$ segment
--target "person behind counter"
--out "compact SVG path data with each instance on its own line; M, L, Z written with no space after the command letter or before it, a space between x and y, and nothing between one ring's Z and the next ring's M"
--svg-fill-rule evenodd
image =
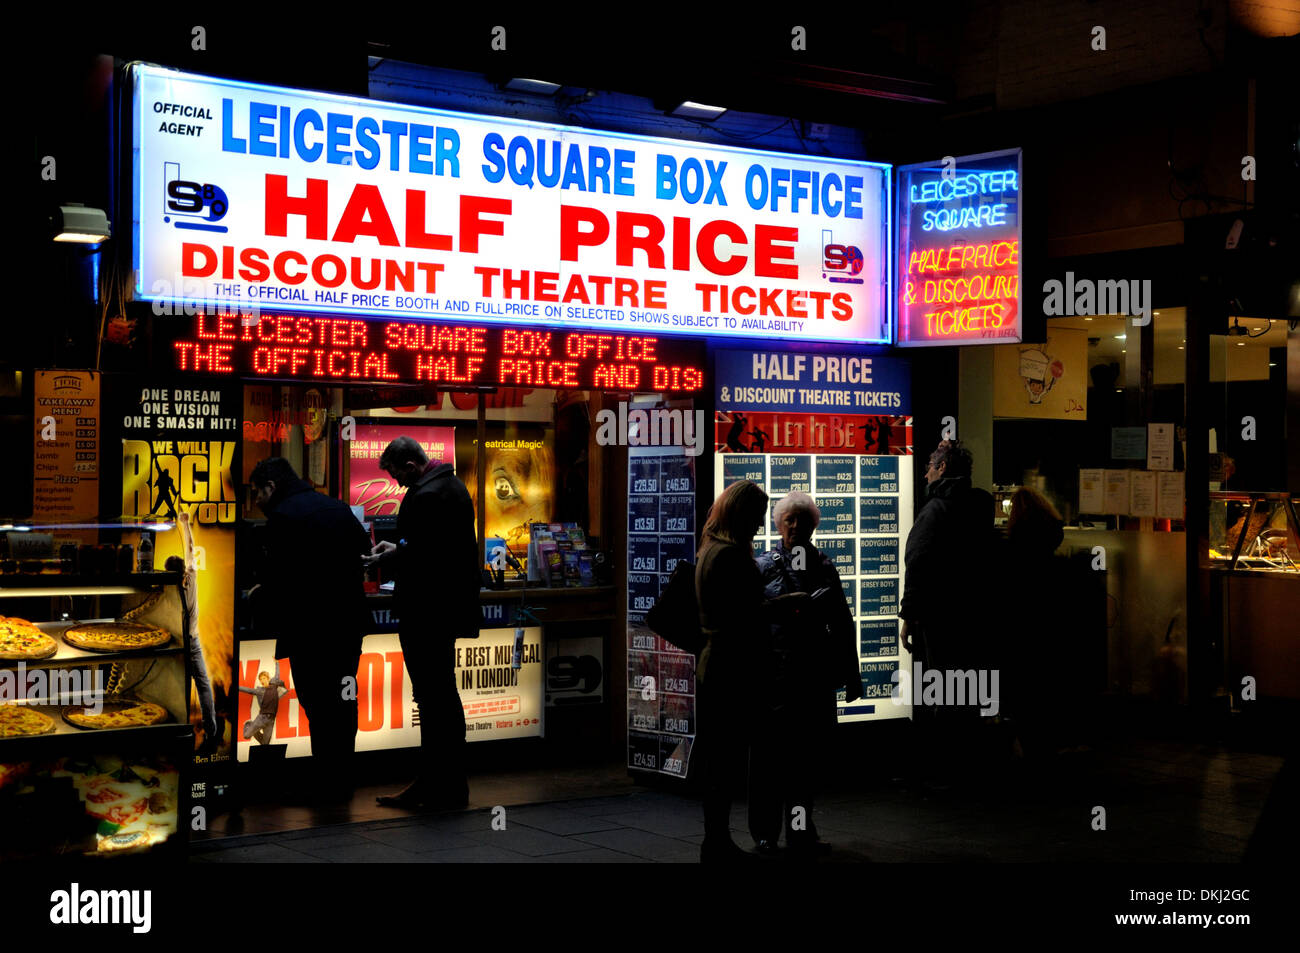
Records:
M348 679L356 679L366 624L362 558L370 551L370 538L346 504L313 490L283 457L271 457L257 463L250 477L256 502L267 516L264 560L259 572L259 585L250 593L258 619L277 637L275 659L289 659L291 676L298 700L310 721L314 776L312 796L328 799L350 799L353 785L352 762L358 725L357 691L347 691Z
M483 617L479 601L481 577L473 502L450 462L430 461L418 442L407 435L393 440L382 453L379 466L407 491L397 515L398 542L383 541L376 545L366 564L379 564L395 578L394 605L399 617L399 638L420 715L421 763L415 780L400 793L378 798L380 805L416 809L451 809L469 804L465 759L466 731L463 709L455 677L455 639L476 638Z

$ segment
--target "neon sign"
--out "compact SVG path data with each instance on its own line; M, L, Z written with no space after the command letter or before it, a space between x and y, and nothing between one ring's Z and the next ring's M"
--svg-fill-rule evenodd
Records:
M176 371L257 378L330 381L427 383L466 386L510 386L687 393L702 390L704 377L702 348L688 341L643 335L496 326L450 325L332 316L265 314L255 318L221 313L196 315L185 333L164 344Z
M898 196L899 248L897 269L899 346L1019 341L1021 337L1020 303L1021 249L1020 149L900 167Z

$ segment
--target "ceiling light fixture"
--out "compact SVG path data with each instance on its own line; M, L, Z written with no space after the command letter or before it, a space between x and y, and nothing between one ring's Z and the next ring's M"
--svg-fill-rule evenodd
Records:
M562 87L558 84L542 80L519 77L515 77L508 80L504 85L505 89L514 91L552 96L559 92Z
M726 112L728 108L708 105L687 100L680 103L669 111L669 115L702 121L712 121L717 119Z

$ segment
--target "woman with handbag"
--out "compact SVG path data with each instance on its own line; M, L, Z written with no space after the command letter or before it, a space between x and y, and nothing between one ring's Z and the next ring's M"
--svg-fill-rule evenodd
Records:
M822 760L836 724L837 690L845 688L848 703L862 697L856 630L835 565L810 542L819 520L819 510L809 495L795 490L776 504L774 516L781 539L779 546L759 557L757 564L767 599L772 600L798 593L810 594L806 604L772 619L766 678L771 688L763 694L751 750L749 785L749 826L759 853L775 853L782 828L790 851L805 854L826 853L830 846L819 839L811 814Z
M705 838L701 848L701 862L726 862L746 859L749 855L731 840L730 817L733 783L743 775L749 742L748 725L755 694L766 690L758 681L769 644L768 607L752 549L752 540L767 514L767 494L753 481L741 481L727 487L714 502L702 531L695 580L703 647L696 666L697 756L703 778Z

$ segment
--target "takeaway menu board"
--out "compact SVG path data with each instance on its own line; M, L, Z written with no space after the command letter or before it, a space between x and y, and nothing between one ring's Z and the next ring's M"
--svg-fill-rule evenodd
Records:
M628 656L627 727L629 768L685 778L696 731L694 657L649 630L644 619L679 561L693 562L696 536L695 513L695 457L685 455L681 446L633 446L629 448L627 551L627 606L626 631ZM690 411L690 401L669 404ZM654 405L633 401L633 407Z
M715 494L737 480L750 479L762 486L771 498L768 520L753 544L756 556L781 545L774 513L780 498L793 489L810 493L821 515L812 544L835 564L859 637L858 648L864 698L847 705L841 691L838 712L841 721L862 721L907 716L910 707L889 702L900 658L898 610L902 592L903 549L911 524L912 466L906 455L746 454L724 453L715 469Z

